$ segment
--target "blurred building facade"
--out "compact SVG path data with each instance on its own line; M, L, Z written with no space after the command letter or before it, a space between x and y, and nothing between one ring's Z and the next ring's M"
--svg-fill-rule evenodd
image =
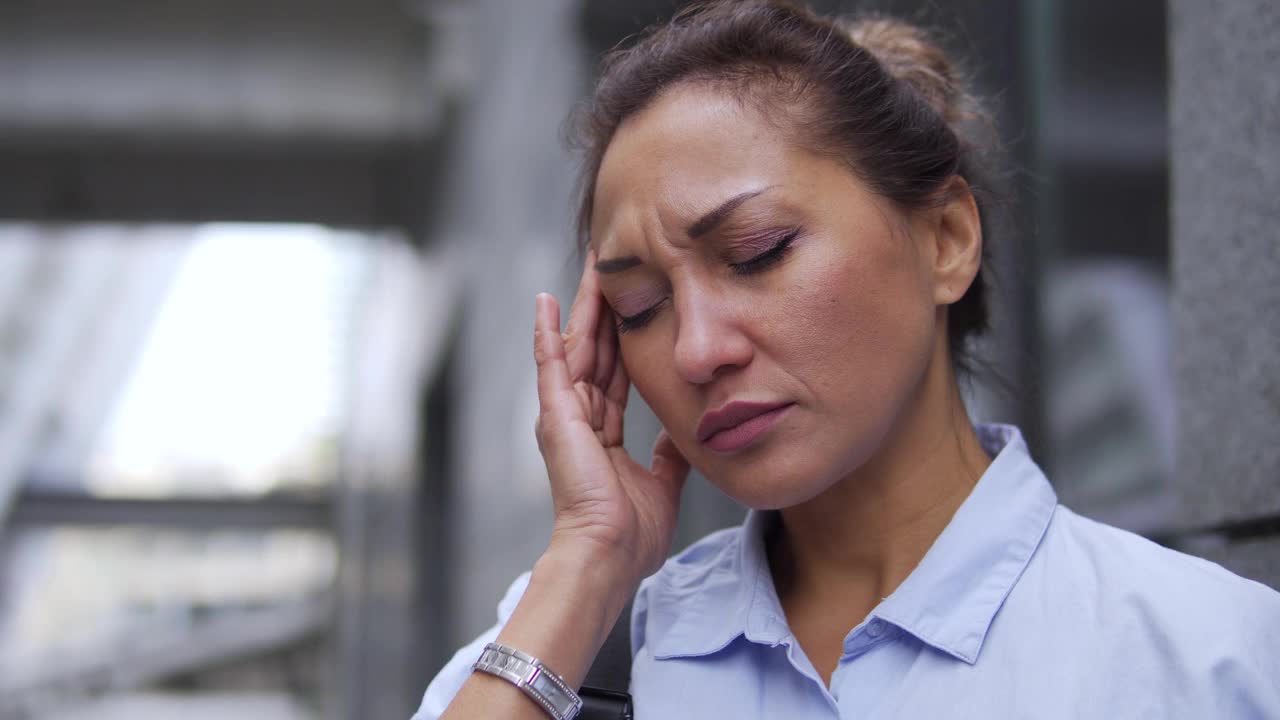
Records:
M289 0L182 3L54 1L0 6L0 718L161 717L408 718L429 679L456 648L490 624L501 591L542 552L551 524L544 469L531 432L537 401L530 347L533 295L544 289L571 298L578 271L570 220L576 161L563 142L567 113L589 88L598 54L679 6L677 1L449 0L320 4ZM1264 70L1277 51L1280 16L1266 0L1215 7L1187 0L1112 3L1053 0L825 2L820 10L885 10L941 27L995 107L1013 167L996 261L997 318L986 352L995 374L974 380L969 401L976 418L1020 423L1066 504L1280 587L1280 389L1277 283L1280 85ZM676 547L739 520L743 510L698 478L688 483ZM646 454L659 427L637 396L629 407L627 447Z

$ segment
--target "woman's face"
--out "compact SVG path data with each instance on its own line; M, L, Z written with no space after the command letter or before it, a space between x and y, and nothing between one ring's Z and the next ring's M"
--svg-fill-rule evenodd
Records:
M591 234L603 294L619 320L621 354L630 378L685 456L712 482L737 500L756 508L781 508L808 501L857 469L873 455L916 390L937 341L940 320L929 253L916 238L915 220L872 192L840 161L800 149L750 110L713 89L687 85L670 90L619 128L603 159L597 182Z

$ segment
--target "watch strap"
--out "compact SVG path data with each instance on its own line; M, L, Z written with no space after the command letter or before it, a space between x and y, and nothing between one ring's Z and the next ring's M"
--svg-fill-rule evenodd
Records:
M555 720L574 720L582 706L582 701L560 676L544 666L537 658L510 647L497 643L488 643L472 669L497 676L512 683L533 700Z

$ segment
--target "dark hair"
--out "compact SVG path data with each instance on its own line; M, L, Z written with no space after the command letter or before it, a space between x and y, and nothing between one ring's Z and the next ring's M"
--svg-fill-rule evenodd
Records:
M693 4L606 55L593 93L577 114L577 138L585 153L579 188L581 202L577 219L580 246L588 245L596 179L606 150L619 126L677 83L708 83L732 93L812 150L841 156L872 190L907 209L925 208L947 199L941 195L954 175L964 178L973 190L983 227L985 257L989 223L983 161L987 153L965 131L991 127L950 60L922 28L898 20L877 16L845 20L824 18L786 0L715 0ZM967 340L988 326L987 289L982 268L966 293L948 309L948 340L954 362L959 370L968 370Z

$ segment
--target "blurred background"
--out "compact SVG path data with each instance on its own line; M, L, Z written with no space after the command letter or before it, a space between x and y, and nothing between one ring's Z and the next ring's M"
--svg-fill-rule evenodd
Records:
M589 89L598 55L680 5L670 0L368 0L356 3L291 0L5 0L0 3L0 718L113 718L406 719L450 653L491 623L501 592L543 549L551 520L543 467L531 431L537 403L530 345L534 293L548 289L568 300L576 282L570 207L577 160L564 143L565 116ZM1011 158L1008 210L994 248L999 313L984 351L991 368L967 388L975 418L1019 423L1066 504L1280 587L1280 211L1279 11L1272 1L888 0L813 3L822 10L884 10L939 27L992 103ZM698 478L688 484L677 546L742 519L742 510ZM637 397L628 412L628 445L645 454L659 426Z

